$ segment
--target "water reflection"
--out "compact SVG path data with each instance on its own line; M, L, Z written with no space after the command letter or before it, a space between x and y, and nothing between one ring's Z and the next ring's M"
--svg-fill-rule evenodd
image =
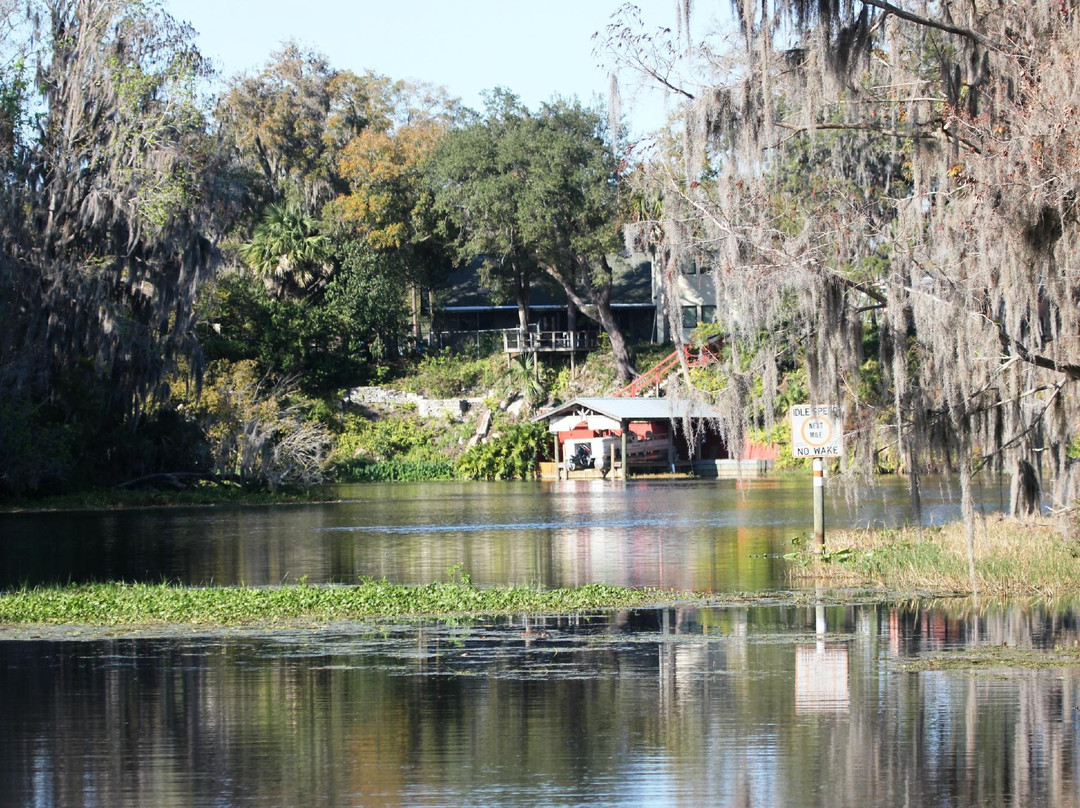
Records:
M1080 804L1080 748L1076 744L1078 677L1074 670L910 672L899 664L921 653L973 646L1045 647L1077 645L1080 629L1074 615L1016 608L975 616L945 611L863 606L826 608L823 627L814 607L646 610L609 617L515 618L468 625L359 625L312 633L66 642L0 642L0 805L497 805L956 806L1040 805L1055 808Z
M737 481L563 481L552 483L372 485L344 488L342 502L304 506L144 510L132 512L0 514L0 587L89 580L174 581L185 584L277 584L305 577L312 582L353 582L366 575L404 583L425 583L444 577L447 568L461 563L479 584L525 583L564 586L595 582L722 591L771 589L785 582L786 566L775 556L789 549L791 537L807 531L811 516L806 479ZM886 480L853 511L838 493L830 498L829 526L906 522L911 518L903 481ZM930 483L926 491L926 521L940 521L957 513L946 487ZM984 491L985 507L992 510L1000 505L1000 491Z

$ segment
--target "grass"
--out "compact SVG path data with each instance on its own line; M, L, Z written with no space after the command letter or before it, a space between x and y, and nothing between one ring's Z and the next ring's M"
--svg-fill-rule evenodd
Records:
M626 588L598 584L547 590L521 586L480 588L463 579L420 586L395 585L385 580L368 580L356 585L316 586L304 584L278 587L233 587L189 588L159 584L106 583L48 588L27 588L0 594L0 625L35 624L107 626L197 625L228 626L257 622L299 620L349 620L379 617L439 616L514 613L575 613L645 606L672 596L659 590Z
M917 593L921 595L972 595L972 580L969 573L966 527L960 522L936 528L831 532L827 537L827 553L819 560L807 551L795 555L800 565L793 574L796 578L818 578L829 584L874 585L891 593ZM1022 599L1060 600L1080 597L1080 547L1064 538L1048 524L1024 524L1000 518L981 520L976 527L975 558L975 589L980 596L995 600Z

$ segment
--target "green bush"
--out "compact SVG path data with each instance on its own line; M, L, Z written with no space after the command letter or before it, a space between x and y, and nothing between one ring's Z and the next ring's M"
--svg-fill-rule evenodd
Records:
M0 496L26 494L48 485L66 481L72 474L76 465L73 453L75 438L71 429L42 417L43 407L38 403L7 390L0 390Z
M348 419L346 429L337 439L331 461L340 466L357 459L373 462L383 462L393 460L424 461L439 459L435 445L440 433L432 426L416 416L386 418L374 421L357 418Z
M494 388L505 373L504 359L500 354L473 359L445 351L426 357L413 368L411 373L396 385L401 389L430 398L443 399L469 395Z
M457 476L468 479L527 479L538 475L540 461L548 456L549 438L545 424L524 422L512 426L501 436L486 443L472 446L458 458L455 468Z

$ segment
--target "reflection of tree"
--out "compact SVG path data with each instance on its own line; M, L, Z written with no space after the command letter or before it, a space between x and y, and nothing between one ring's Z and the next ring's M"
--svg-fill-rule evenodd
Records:
M0 644L0 712L5 718L0 803L107 804L392 804L426 802L574 803L603 798L630 805L661 792L671 805L1074 805L1079 759L1073 728L1075 674L1058 670L1011 676L903 672L889 659L894 631L903 635L895 646L903 656L937 647L942 629L956 642L1073 644L1080 634L1073 619L1016 609L975 619L929 610L942 621L923 620L924 613L873 607L829 608L829 643L846 645L850 657L848 714L797 715L794 646L814 635L814 609L777 607L703 611L687 608L598 617L507 619L494 623L384 627L253 638Z

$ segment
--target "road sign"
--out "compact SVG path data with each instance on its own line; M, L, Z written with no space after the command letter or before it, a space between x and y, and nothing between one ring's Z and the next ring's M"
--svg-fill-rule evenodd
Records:
M842 413L840 408L836 406L794 405L791 410L792 444L793 457L840 457L842 450Z

